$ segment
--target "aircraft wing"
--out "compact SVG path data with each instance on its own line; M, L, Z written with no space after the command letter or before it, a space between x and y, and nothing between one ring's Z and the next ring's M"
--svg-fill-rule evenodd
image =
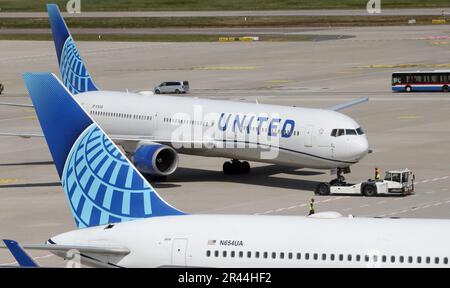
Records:
M170 139L158 139L154 137L150 136L132 135L117 135L111 134L110 137L113 141L117 143L126 142L138 142L159 143L172 145L191 144L199 144L210 145L215 143L215 140L202 140L194 141L190 140L184 141L179 140L175 141ZM40 138L44 137L43 132L0 132L0 136L8 136L26 138Z
M341 104L328 108L328 110L338 111L349 108L356 105L370 101L369 100L369 98L367 97L358 99L345 103Z
M137 142L147 144L152 144L156 143L170 146L176 149L179 148L201 148L202 146L211 147L215 147L223 144L223 140L208 139L192 140L178 140L166 138L162 138L146 136L134 135L110 135L110 138L117 144L121 145L127 142ZM197 147L196 145L201 145L201 147Z

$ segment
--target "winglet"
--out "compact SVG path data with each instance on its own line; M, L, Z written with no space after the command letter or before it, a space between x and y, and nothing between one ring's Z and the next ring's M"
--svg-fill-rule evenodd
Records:
M94 121L58 79L52 73L25 73L24 79L45 137L71 208L72 213L79 228L95 226L144 218L160 216L183 215L184 213L173 207L163 200L120 150Z
M369 100L369 98L367 97L358 99L345 103L341 104L328 108L328 110L338 111L349 108L356 105L370 101Z
M80 55L68 28L56 4L47 4L48 14L51 26L51 29L57 54L60 71L63 83L71 93L76 94L91 91L96 91L98 90L91 77Z
M19 264L21 267L28 268L32 268L39 267L39 266L33 259L22 247L19 243L13 240L4 239L3 241L13 256Z

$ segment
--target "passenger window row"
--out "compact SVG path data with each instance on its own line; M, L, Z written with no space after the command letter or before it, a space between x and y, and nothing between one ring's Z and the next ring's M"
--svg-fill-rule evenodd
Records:
M393 256L382 255L381 257L378 255L342 254L314 253L273 252L245 251L229 251L225 250L221 251L215 250L206 250L206 257L223 258L271 259L306 260L323 261L327 261L352 262L350 261L359 262L386 263L404 263L411 264L415 263L420 264L438 264L442 262L444 264L449 264L448 257L429 257L431 256L423 257L419 256L415 257L411 256Z
M363 129L360 127L356 129L333 129L331 133L332 138L333 137L337 137L347 135L363 135L364 133Z
M163 118L163 122L169 123L172 124L187 124L199 126L203 126L205 127L214 125L214 122L208 122L192 120L179 119L173 118Z
M214 122L208 122L192 120L188 120L166 117L168 118L163 118L163 122L169 123L172 124L186 124L202 126L208 127L209 125L210 127L214 126ZM299 131L293 131L292 135L297 136L301 135ZM252 131L257 131L258 127L257 126L253 126L249 129ZM277 130L273 130L273 133L280 134L278 133L282 132L280 129L275 129ZM261 132L267 132L270 130L267 128L261 128ZM289 134L291 132L287 130L283 131L285 134ZM245 128L242 128L242 131L247 131L247 128L243 127Z
M112 112L98 111L93 110L89 112L91 113L89 114L96 116L100 116L109 117L126 119L141 120L152 120L153 117L148 115L131 114L125 113Z

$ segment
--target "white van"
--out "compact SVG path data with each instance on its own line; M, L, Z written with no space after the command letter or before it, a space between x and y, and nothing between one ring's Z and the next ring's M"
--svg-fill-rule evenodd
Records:
M189 82L187 81L172 81L168 82L164 82L154 88L154 94L173 93L178 94L183 93L187 93L189 90Z

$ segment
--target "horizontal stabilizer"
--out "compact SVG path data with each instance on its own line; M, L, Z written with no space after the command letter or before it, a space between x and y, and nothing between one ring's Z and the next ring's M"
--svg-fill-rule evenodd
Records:
M11 253L18 263L19 263L20 267L28 268L32 268L39 267L39 266L34 260L24 249L19 243L13 240L4 239L3 241L6 246L6 247Z
M67 252L71 250L75 250L81 253L94 253L98 254L119 255L126 255L130 253L129 249L125 247L113 246L93 246L67 245L45 244L31 244L29 245L24 245L23 248L29 250L42 250L54 252Z

